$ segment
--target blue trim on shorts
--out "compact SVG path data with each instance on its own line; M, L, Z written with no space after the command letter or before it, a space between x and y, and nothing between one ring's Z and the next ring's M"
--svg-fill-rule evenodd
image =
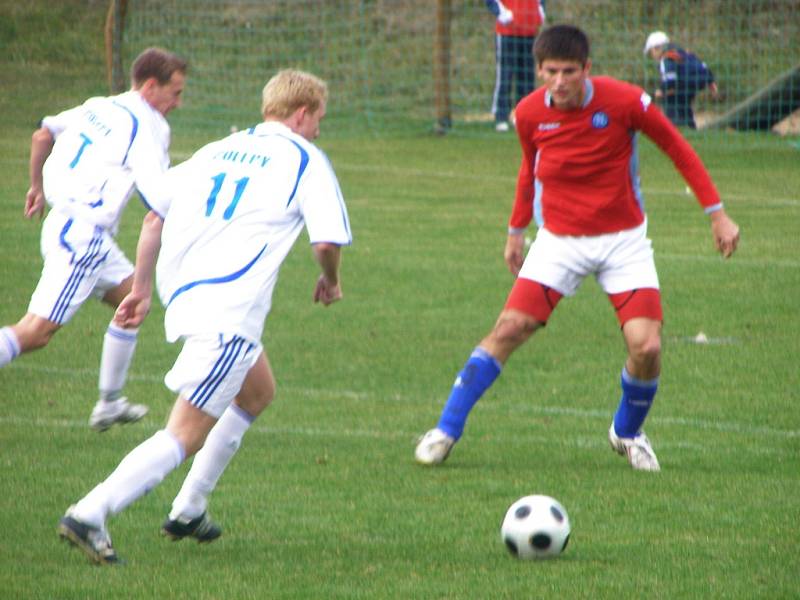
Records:
M71 264L74 264L74 260L75 252L73 247L66 241L66 236L70 229L74 221L71 217L65 223L60 233L59 237L59 241L62 247L64 247L67 251L72 253L73 257L71 260Z
M239 336L233 336L231 340L225 344L222 353L206 377L188 399L189 403L201 410L204 406L231 371L246 340Z
M92 266L92 262L99 254L102 244L102 238L103 230L96 226L94 234L87 248L86 252L75 264L66 284L62 289L52 311L48 317L49 320L58 324L62 324L62 320L74 297L78 289L81 282L88 272L93 271L106 258L107 253L100 260Z

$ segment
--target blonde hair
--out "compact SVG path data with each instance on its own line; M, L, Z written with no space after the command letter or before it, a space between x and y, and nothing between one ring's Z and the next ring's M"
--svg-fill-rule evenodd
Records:
M319 78L309 73L297 70L286 69L280 71L270 79L263 89L262 96L262 116L267 117L272 117L280 120L288 118L298 109L305 106L310 112L316 112L323 103L327 102L327 84Z

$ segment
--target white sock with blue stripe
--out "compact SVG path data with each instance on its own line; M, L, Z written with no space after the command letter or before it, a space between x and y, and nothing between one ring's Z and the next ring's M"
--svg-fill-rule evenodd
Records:
M21 350L18 338L11 327L3 327L0 331L0 367L4 366L19 356Z
M106 401L113 401L119 398L126 381L130 365L132 361L137 341L138 329L124 329L111 322L108 327L104 339L100 368L99 381L100 399Z
M172 509L169 515L170 519L193 519L202 515L206 510L209 496L229 463L239 448L243 437L255 418L235 404L231 404L226 410L211 430L202 448L196 455L181 489L173 502Z

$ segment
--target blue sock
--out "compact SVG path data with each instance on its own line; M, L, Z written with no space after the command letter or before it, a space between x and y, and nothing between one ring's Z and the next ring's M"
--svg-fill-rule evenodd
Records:
M483 394L492 384L500 373L502 368L501 363L484 350L478 347L473 352L456 379L437 426L441 430L457 440L461 437L469 413L475 404Z
M614 417L614 429L618 437L631 438L638 434L653 402L658 386L658 378L650 380L639 380L633 377L623 368L621 379L622 394L619 406Z

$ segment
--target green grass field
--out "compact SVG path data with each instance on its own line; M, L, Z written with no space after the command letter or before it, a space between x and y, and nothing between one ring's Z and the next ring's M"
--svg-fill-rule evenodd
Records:
M501 257L519 157L513 136L324 138L321 145L334 163L349 209L356 243L343 254L344 301L325 310L310 301L317 273L303 235L284 266L263 340L279 383L276 401L254 426L212 498L211 511L226 531L215 544L171 543L158 530L187 466L109 523L116 549L128 566L97 569L59 540L54 529L64 510L109 473L129 450L163 425L174 398L161 381L179 349L165 343L159 307L142 327L127 394L152 408L143 422L96 435L86 424L95 397L101 338L112 312L90 302L44 351L22 357L0 372L0 596L7 598L714 598L797 598L800 569L800 456L799 375L800 213L798 150L786 142L753 135L732 145L724 135L695 141L742 233L740 251L728 262L713 251L707 220L670 164L649 142L642 143L642 175L666 315L661 389L647 426L662 465L661 474L636 473L607 447L606 432L616 404L624 349L612 309L593 280L559 307L547 328L511 358L503 375L474 411L464 437L442 468L424 469L412 461L416 437L435 424L457 370L494 321L512 282ZM57 102L68 103L102 90L102 78L71 80L64 66L60 94L46 77L15 82L16 102L0 115L0 324L22 317L39 274L39 224L22 219L30 134L37 119ZM509 503L530 492L553 495L568 509L574 530L566 554L553 561L527 563L510 558L499 537L499 524ZM143 210L134 199L123 222L119 243L132 257ZM179 161L205 140L174 132L174 155ZM24 71L20 62L7 67L4 78ZM700 330L711 339L706 345L691 343Z

